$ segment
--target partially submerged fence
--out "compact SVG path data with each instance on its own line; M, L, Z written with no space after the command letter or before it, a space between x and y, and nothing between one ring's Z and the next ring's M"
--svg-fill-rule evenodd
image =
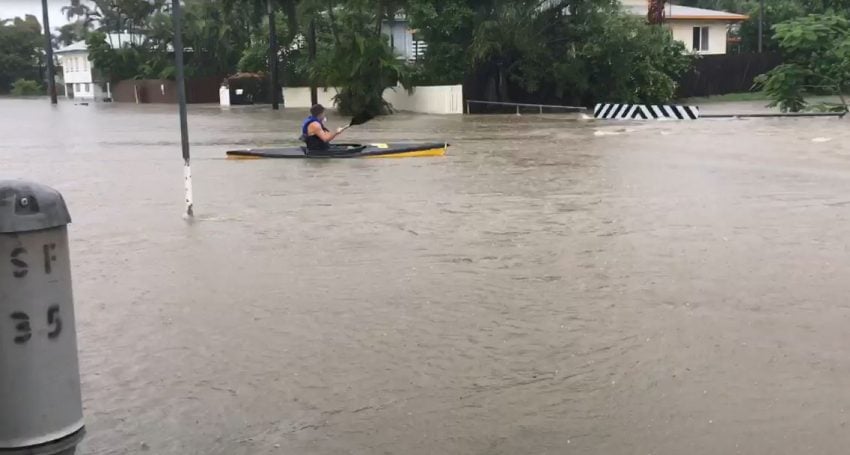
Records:
M700 97L752 91L754 78L769 71L783 62L779 53L748 53L746 54L735 54L709 55L698 57L690 71L680 78L677 93L678 98Z

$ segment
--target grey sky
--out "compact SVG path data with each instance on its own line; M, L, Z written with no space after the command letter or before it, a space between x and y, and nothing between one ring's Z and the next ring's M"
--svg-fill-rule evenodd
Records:
M42 22L41 0L0 0L0 19L6 19L18 16L22 17L28 14L34 15ZM71 2L68 0L48 0L50 27L54 30L69 22L61 11L62 6L66 6Z

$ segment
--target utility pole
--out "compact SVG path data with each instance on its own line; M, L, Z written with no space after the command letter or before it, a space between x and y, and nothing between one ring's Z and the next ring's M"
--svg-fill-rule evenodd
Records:
M184 178L186 211L185 216L188 219L193 217L193 201L188 132L186 100L183 52L184 50L182 38L182 21L180 0L172 0L172 13L174 28L174 38L173 42L175 58L178 99L179 105L179 119L181 131L181 140L182 154L184 162Z
M308 31L308 40L309 60L311 65L315 64L316 52L317 52L316 33L316 27L315 18L311 18ZM315 78L311 76L310 83L311 105L315 105L318 104L318 93Z
M267 0L267 4L269 25L269 63L271 76L272 106L273 110L279 110L279 98L278 61L278 49L276 33L274 8L273 5L273 0Z
M763 37L764 15L764 0L760 0L759 12L758 33L758 52L761 53L763 52Z
M47 0L42 0L43 24L46 46L45 46L47 65L47 76L48 90L52 104L57 105L57 95L55 85L55 71L53 57L53 53L49 22L49 15L48 11Z

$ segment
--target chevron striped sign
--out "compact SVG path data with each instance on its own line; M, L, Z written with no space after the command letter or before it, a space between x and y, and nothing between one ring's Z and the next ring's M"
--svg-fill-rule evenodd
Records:
M672 105L650 105L620 104L600 103L595 106L594 111L594 117L598 119L642 119L646 120L657 119L662 119L695 120L699 118L699 108L696 106Z

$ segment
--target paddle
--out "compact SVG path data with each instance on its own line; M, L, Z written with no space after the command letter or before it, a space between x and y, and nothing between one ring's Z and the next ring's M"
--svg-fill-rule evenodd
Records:
M360 113L355 115L347 126L341 128L338 134L346 130L352 126L362 125L373 119L375 116L371 114L367 113Z

